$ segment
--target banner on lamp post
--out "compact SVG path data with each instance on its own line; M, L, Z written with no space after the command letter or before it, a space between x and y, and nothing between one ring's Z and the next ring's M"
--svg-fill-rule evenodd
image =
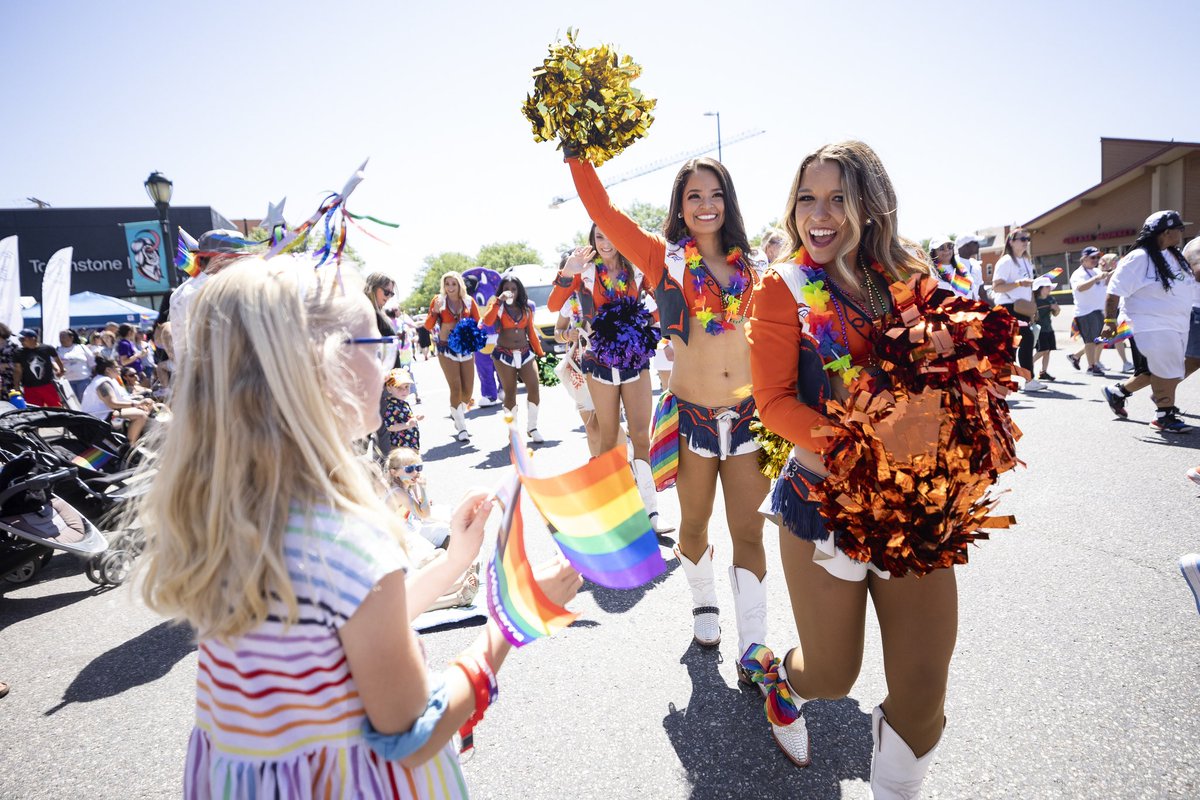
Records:
M162 241L162 226L158 220L122 223L126 235L128 257L134 290L138 293L165 293L169 291L169 281L167 269L172 256Z
M4 324L14 333L24 327L20 298L20 291L18 237L14 235L0 240L0 323Z
M42 285L42 341L56 347L58 333L70 327L69 295L70 297L73 247L67 247L59 250L50 257L45 270Z

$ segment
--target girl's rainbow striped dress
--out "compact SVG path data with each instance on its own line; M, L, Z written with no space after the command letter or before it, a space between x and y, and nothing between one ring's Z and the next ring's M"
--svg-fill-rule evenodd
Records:
M467 790L453 740L427 763L412 769L379 758L366 746L361 734L366 717L337 632L383 576L407 566L405 555L396 542L384 532L326 509L292 513L286 528L284 552L300 612L299 623L285 627L282 602L262 626L229 643L210 638L199 642L196 721L189 745L184 786L185 798L466 798Z

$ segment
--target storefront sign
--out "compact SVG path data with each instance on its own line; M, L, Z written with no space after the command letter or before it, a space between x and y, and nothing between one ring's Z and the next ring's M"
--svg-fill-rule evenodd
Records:
M1063 243L1068 244L1075 244L1094 241L1101 241L1134 237L1138 233L1137 229L1129 228L1067 237L1063 239Z

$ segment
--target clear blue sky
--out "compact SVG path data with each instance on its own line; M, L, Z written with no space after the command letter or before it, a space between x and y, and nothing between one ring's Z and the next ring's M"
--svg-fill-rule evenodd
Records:
M645 67L638 85L659 102L650 135L601 170L612 176L715 141L715 121L702 113L720 110L724 136L760 127L768 133L724 150L751 232L779 215L799 158L822 143L854 136L878 149L898 189L902 231L914 238L1026 220L1098 181L1100 136L1200 140L1200 111L1194 103L1200 4L1145 5L1126 2L708 2L404 2L377 0L330 2L88 2L0 0L0 51L7 62L0 95L0 207L24 206L30 194L62 207L148 204L141 181L156 169L175 180L175 204L212 205L229 217L261 217L270 201L286 196L288 222L299 222L367 156L372 157L366 178L349 205L353 210L402 223L381 248L352 229L351 240L377 266L405 279L428 254L452 249L470 253L492 241L527 240L546 257L588 223L578 200L551 211L550 198L571 192L569 176L551 144L535 144L519 108L547 44L570 25L581 30L581 43L612 42ZM641 200L666 204L673 168L613 187L618 204Z

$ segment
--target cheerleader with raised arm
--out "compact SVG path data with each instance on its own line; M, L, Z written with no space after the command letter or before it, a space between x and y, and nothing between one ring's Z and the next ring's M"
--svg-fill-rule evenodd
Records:
M624 409L633 456L632 468L637 486L656 531L667 532L658 526L657 499L649 461L652 390L648 369L657 339L650 313L640 301L649 288L644 272L633 265L595 224L589 229L589 246L574 249L562 265L546 307L559 312L568 301L579 302L586 344L579 365L585 376L597 423L599 452L604 453L622 443L621 414Z
M739 661L751 645L766 642L765 554L762 541L763 519L757 510L770 485L758 466L758 444L750 428L755 415L744 321L753 300L757 276L749 257L749 245L732 180L722 163L706 157L686 161L674 179L663 235L649 234L611 203L591 163L567 157L578 194L592 218L621 253L644 273L657 303L664 335L670 337L674 358L669 390L660 406L659 415L678 414L678 436L670 443L677 451L676 484L681 512L679 543L675 549L692 593L693 637L698 644L712 646L720 643L719 606L708 528L718 483L723 494L733 553L729 573L737 624ZM771 723L775 738L788 757L799 763L807 761L807 737L801 730ZM638 484L643 486L650 465L642 465ZM751 678L739 664L739 679L748 684Z
M431 302L429 312L424 321L424 328L432 333L437 328L437 346L438 360L450 390L450 404L457 440L463 443L469 439L465 417L473 393L475 373L474 354L478 348L465 348L459 344L459 337L451 335L462 320L471 319L477 322L480 318L479 308L467 291L462 275L457 272L447 272L441 277L442 292L435 296Z

